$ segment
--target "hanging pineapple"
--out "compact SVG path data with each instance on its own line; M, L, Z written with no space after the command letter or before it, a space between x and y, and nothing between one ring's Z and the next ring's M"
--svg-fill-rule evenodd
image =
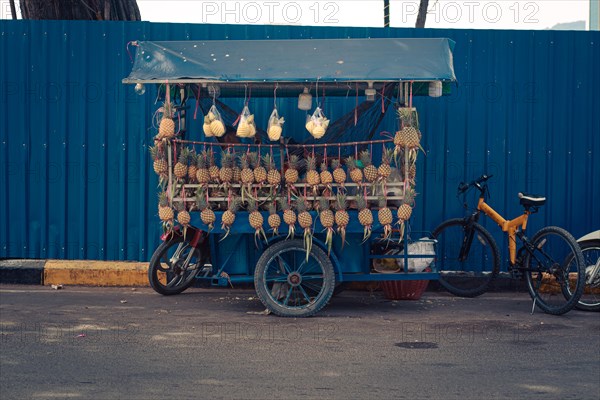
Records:
M283 214L283 219L284 223L288 225L288 234L286 239L290 238L294 238L295 234L295 224L297 220L296 212L295 214L292 206L287 202L285 198L279 198L280 206L281 210L282 208Z
M320 176L316 169L316 158L313 156L307 156L307 165L306 182L312 189L315 196L317 195L318 187L320 183Z
M364 167L363 172L365 178L371 185L372 191L374 195L375 189L374 183L377 181L378 177L378 169L372 163L371 155L368 149L360 152L360 157L361 161Z
M408 182L413 185L415 184L417 168L416 167L416 162L417 156L416 152L408 152L401 160L401 168L400 168L403 178L403 180Z
M206 115L204 118L203 131L205 135L206 138L211 137L215 136L214 135L211 128L211 121L209 115Z
M187 176L188 170L188 161L190 152L187 148L183 147L180 152L177 162L174 167L174 174L179 181L181 181Z
M397 211L398 223L400 227L400 242L404 236L405 226L405 222L409 220L412 214L414 203L414 199L416 195L415 190L407 186L404 196L403 201Z
M225 234L220 241L224 240L230 233L231 227L235 221L236 217L236 214L239 209L241 202L238 197L234 197L230 202L227 211L223 212L221 220L222 224L221 227L225 232Z
M174 213L172 208L169 205L169 204L166 192L161 191L159 194L158 211L159 217L162 222L163 229L166 233L171 230L173 226Z
M320 173L320 178L321 182L326 188L327 194L330 194L331 190L331 185L333 181L333 177L331 172L328 169L327 163L324 158L322 164L321 162Z
M248 217L250 226L255 230L255 243L258 248L257 237L260 241L260 236L262 235L266 242L268 241L265 234L263 227L264 220L262 214L258 210L258 206L256 201L252 199L248 200L247 209L249 213Z
M312 248L312 233L311 229L313 221L311 214L307 210L307 201L304 197L299 199L296 203L296 207L298 218L299 225L304 229L304 246L306 250L306 259L307 261Z
M335 206L336 211L335 214L335 222L338 228L337 227L338 234L340 234L342 241L342 249L345 243L346 231L347 226L349 223L349 215L346 210L347 206L346 195L338 193L336 197Z
M240 184L242 182L241 175L241 170L239 166L238 165L237 160L234 156L233 161L233 174L232 183L236 184Z
M220 114L217 109L215 105L213 105L206 116L205 116L203 128L206 137L216 136L220 137L224 135L226 131L226 129Z
M187 176L190 183L196 182L197 166L197 159L198 157L195 150L196 149L192 149L189 154L188 163L189 163Z
M325 228L327 232L326 237L325 243L328 249L328 256L331 250L334 230L333 227L335 220L334 214L331 209L329 200L325 197L321 197L319 200L319 217L321 225Z
M219 178L222 183L227 184L231 183L233 179L233 169L234 159L233 155L229 152L223 152L221 155L221 167L219 171Z
M368 202L365 196L361 195L356 195L356 202L357 210L359 210L358 217L360 223L364 228L363 243L370 237L372 231L373 217L372 211L368 207Z
M196 197L196 205L200 212L200 216L201 220L208 228L208 232L212 231L216 217L207 200L204 192L198 189Z
M286 170L284 175L287 186L293 187L298 182L299 178L299 174L298 170L299 166L299 159L297 155L290 155L288 162L288 169Z
M378 178L381 182L385 183L391 174L392 170L391 169L391 163L393 155L393 149L385 148L382 153L382 157L381 164L378 169Z
M167 91L166 98L164 104L162 108L162 116L159 125L159 132L157 138L160 139L172 139L175 135L175 123L173 119L174 113L174 108L170 100L169 95L169 91L167 87Z
M344 170L341 166L341 164L340 159L333 159L331 163L331 166L333 170L333 178L335 182L340 186L338 187L344 188L345 183L347 178L346 172Z
M394 140L395 147L394 156L395 158L401 150L405 149L409 151L409 153L416 153L419 149L424 152L424 150L420 144L421 134L418 128L418 122L411 109L402 108L398 110L398 115L402 122L402 126L400 130L395 133Z
M378 200L379 209L378 212L378 217L379 223L383 226L384 230L383 239L388 240L392 233L392 229L393 215L391 211L387 206L387 199L381 195Z
M208 168L211 182L215 183L219 183L220 171L219 167L215 164L215 161L214 152L212 148L207 152Z
M249 157L248 153L244 153L240 158L241 172L241 179L242 185L241 189L242 201L244 201L245 193L251 196L252 189L252 185L254 181L254 173L250 166Z
M206 150L203 150L197 157L197 166L196 179L201 186L206 185L210 182L210 174L207 166L207 162L208 154Z
M155 172L159 177L159 185L161 185L168 180L168 172L169 168L167 160L166 160L164 152L162 152L158 145L150 147L150 153L153 160L153 168Z
M278 230L281 224L281 219L279 215L277 213L277 206L276 202L271 202L268 206L269 216L267 221L273 233L273 236L277 236L279 234Z
M349 156L346 160L346 165L349 171L351 180L355 183L360 187L362 184L363 178L363 174L361 169L357 167L357 164L355 159L351 156Z
M262 166L261 159L258 153L252 152L250 155L250 162L253 169L254 180L257 184L261 185L265 183L267 179L267 173L266 169Z
M264 164L267 168L267 181L270 186L275 187L279 186L281 182L281 174L277 168L276 169L275 163L273 158L269 153L263 157Z
M180 201L175 204L175 207L177 211L177 220L181 225L183 229L183 233L184 239L186 236L186 232L191 220L191 217L189 213L186 208L185 203L184 201Z

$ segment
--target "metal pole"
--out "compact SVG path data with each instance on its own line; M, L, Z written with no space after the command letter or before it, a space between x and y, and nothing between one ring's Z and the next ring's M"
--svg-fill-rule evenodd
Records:
M384 0L384 26L385 28L389 27L390 23L390 17L389 12L390 4L389 0Z

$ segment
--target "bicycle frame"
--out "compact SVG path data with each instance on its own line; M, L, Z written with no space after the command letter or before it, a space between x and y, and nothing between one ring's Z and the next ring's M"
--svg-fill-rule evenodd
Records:
M502 231L507 232L509 239L509 246L510 264L514 266L516 262L517 247L516 240L517 231L520 226L523 231L526 230L528 218L531 213L530 211L525 210L522 215L512 220L507 220L505 219L489 205L485 201L483 194L479 199L479 200L477 209L489 217L501 227Z

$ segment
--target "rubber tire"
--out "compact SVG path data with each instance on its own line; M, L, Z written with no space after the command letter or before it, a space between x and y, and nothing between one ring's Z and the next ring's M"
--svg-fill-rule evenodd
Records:
M600 302L593 304L588 304L584 303L580 300L575 306L578 310L596 312L600 312ZM600 241L594 240L589 240L591 241L578 242L582 251L585 261L585 250L591 248L600 248ZM571 261L571 259L568 260ZM585 287L584 290L585 292Z
M303 241L299 239L292 239L278 242L268 247L263 253L259 259L255 269L254 280L255 288L257 295L265 307L274 314L283 317L308 317L317 313L328 303L332 296L335 288L335 275L333 265L330 259L324 251L319 247L313 245L310 255L318 261L323 271L323 286L316 301L301 308L292 308L283 306L272 299L269 293L269 289L263 279L262 279L266 269L276 254L286 249L292 249L305 251Z
M537 293L530 273L528 272L531 256L529 252L525 252L525 257L523 261L523 266L525 269L525 273L527 285L529 291L532 299L536 299L536 304L540 309L549 314L556 315L561 315L569 311L576 306L583 291L585 284L585 271L581 269L584 264L584 259L579 245L571 234L565 230L561 228L553 226L548 226L537 232L530 241L534 246L541 237L548 233L555 233L564 238L571 246L578 261L578 270L577 289L562 307L551 307L545 304Z
M473 298L481 295L489 289L490 285L495 279L499 272L501 260L500 256L500 252L496 243L492 236L484 227L473 221L472 226L488 243L492 252L494 263L489 279L481 285L473 289L465 289L453 286L451 283L444 279L443 275L440 272L439 281L440 285L453 295L461 297ZM465 219L461 218L446 220L435 229L432 234L433 238L436 239L444 229L453 226L460 226L464 227L466 223Z
M167 252L169 248L185 241L181 235L173 235L169 240L162 242L152 255L148 270L148 276L151 287L158 293L164 295L174 295L179 294L186 290L193 284L195 279L191 278L183 284L172 289L165 288L159 281L157 276L158 268L160 264L160 260L163 254ZM197 252L196 259L200 261L201 257L200 251L197 247L195 250Z

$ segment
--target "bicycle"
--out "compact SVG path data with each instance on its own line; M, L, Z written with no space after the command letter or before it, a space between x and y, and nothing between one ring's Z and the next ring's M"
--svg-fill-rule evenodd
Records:
M578 240L584 258L585 268L585 287L583 293L575 307L580 310L600 312L600 231L598 231Z
M585 285L584 259L580 247L571 234L559 227L549 226L541 229L530 240L525 234L529 216L539 211L546 201L545 197L519 193L520 203L524 208L524 213L513 220L506 220L485 201L490 196L486 182L493 176L484 175L469 184L461 183L458 188L458 195L465 194L473 187L480 192L477 207L473 213L463 218L450 219L439 225L432 233L433 237L438 242L436 264L440 273L439 283L452 294L463 297L476 297L486 292L499 273L500 267L500 252L495 241L489 232L478 222L482 212L499 225L508 236L509 258L508 272L515 276L525 276L529 293L533 300L532 313L536 305L546 313L557 315L566 313L578 303ZM517 252L517 238L522 244Z

